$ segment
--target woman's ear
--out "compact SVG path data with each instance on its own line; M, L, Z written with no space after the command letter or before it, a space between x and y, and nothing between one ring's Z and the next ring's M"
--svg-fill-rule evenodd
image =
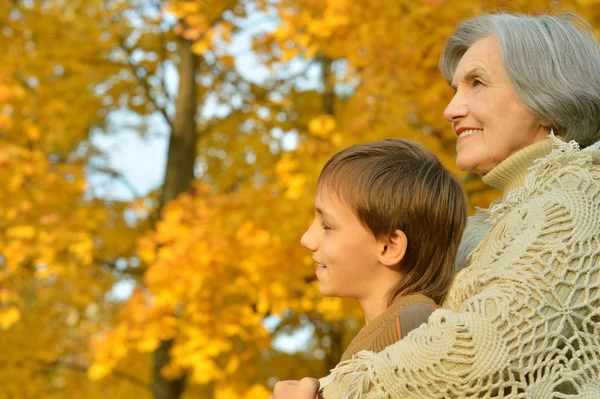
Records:
M407 238L403 231L396 229L387 239L380 244L379 261L387 267L393 267L400 263L404 257L406 252L408 243Z

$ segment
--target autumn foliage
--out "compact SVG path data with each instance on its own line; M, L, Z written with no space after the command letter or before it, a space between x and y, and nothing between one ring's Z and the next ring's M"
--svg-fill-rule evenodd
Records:
M430 147L463 181L473 206L485 206L499 194L483 185L479 178L458 171L454 165L454 135L441 114L452 94L436 68L443 44L460 20L497 8L534 13L574 10L600 28L600 5L597 0L543 1L493 1L207 0L70 0L24 1L2 0L0 7L0 43L4 51L0 69L0 384L2 398L110 397L115 398L268 398L275 380L324 375L361 325L361 315L355 303L321 297L316 288L312 258L298 241L312 219L315 184L321 167L332 154L352 144L390 137L409 137ZM149 193L132 192L126 200L96 194L92 175L126 183L126 177L106 163L107 155L95 144L94 135L108 136L126 128L145 138L158 119L172 134L164 184ZM280 345L281 338L303 330L291 354ZM127 299L115 299L115 285L134 287ZM236 39L249 43L240 55ZM176 147L185 136L191 141ZM189 85L176 85L184 77Z

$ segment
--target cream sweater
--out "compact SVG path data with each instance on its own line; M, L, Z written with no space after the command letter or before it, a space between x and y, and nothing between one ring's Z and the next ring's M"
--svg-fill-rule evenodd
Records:
M565 143L553 137L515 153L483 178L488 184L501 188L506 195L487 210L479 210L476 217L478 222L469 226L486 234L466 259L469 264L457 276L444 309L436 310L427 322L405 338L377 354L366 351L359 352L353 359L340 364L323 381L326 385L322 396L327 399L490 398L574 398L585 399L600 398L600 142L581 151L575 142Z

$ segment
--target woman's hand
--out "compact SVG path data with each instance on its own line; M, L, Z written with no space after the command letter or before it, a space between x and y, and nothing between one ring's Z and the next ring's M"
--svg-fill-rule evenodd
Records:
M299 381L295 380L289 380L277 382L274 388L274 392L270 399L313 399L317 398L317 394L320 385L317 379L306 377Z

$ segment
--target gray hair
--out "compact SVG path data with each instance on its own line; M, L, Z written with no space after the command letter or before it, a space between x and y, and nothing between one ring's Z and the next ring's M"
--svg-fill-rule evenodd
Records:
M563 14L555 17L544 15L537 17L519 14L492 14L477 17L464 21L446 43L441 56L439 67L446 80L450 83L460 59L475 42L493 35L498 43L504 69L517 98L524 106L541 119L549 123L554 132L567 140L574 140L583 146L589 146L600 139L600 45L594 36L592 27L584 20L574 14Z

